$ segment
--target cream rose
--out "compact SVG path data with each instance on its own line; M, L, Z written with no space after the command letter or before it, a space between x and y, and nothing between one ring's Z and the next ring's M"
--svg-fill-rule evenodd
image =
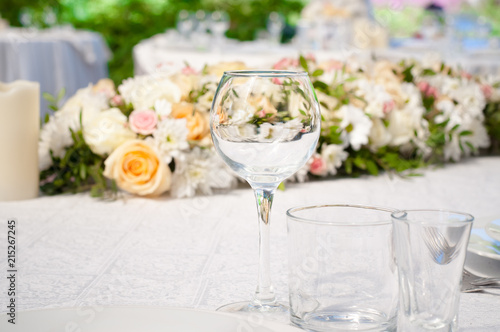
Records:
M133 139L137 136L127 126L127 118L118 108L113 108L99 113L88 122L84 122L83 131L84 139L94 153L101 155L109 154L117 147L127 140Z
M243 70L247 69L246 64L240 61L235 61L233 62L221 62L217 64L209 66L206 68L206 72L211 75L214 75L218 77L221 77L225 71L238 70Z
M171 172L166 163L163 162L155 149L146 142L141 140L131 140L124 143L114 150L114 152L106 159L105 164L104 176L111 179L115 180L119 188L133 194L144 196L158 196L165 192L170 188L171 182Z
M209 129L208 120L206 115L194 110L194 105L186 102L176 104L172 105L172 109L171 116L177 119L186 119L187 123L186 125L189 132L188 136L188 140L201 140L209 133Z

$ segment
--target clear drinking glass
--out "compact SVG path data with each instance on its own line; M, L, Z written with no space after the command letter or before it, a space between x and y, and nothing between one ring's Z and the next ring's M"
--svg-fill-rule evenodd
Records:
M210 116L210 127L215 149L225 162L239 176L247 181L254 191L258 211L259 233L259 261L258 284L253 300L227 305L218 309L233 312L283 312L287 309L277 302L270 278L269 244L270 214L275 190L281 182L292 175L303 166L315 150L320 132L320 113L317 98L307 73L286 71L232 71L224 73L215 95Z
M391 209L366 206L340 205L323 205L293 208L287 211L287 217L289 248L289 289L291 322L308 331L396 331L398 300L398 278L392 242L392 234Z
M400 295L398 326L402 331L415 332L427 331L444 332L456 331L458 323L458 309L463 267L473 219L471 215L464 213L434 210L408 210L393 213L395 250L399 273Z

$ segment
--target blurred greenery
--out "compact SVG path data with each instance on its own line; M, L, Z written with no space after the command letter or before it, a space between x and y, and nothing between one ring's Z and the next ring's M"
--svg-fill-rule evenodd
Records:
M286 18L287 26L284 32L283 42L289 40L294 34L294 27L298 20L301 10L310 0L91 0L0 0L0 14L14 26L20 26L19 16L23 9L29 8L35 21L40 27L44 27L43 14L45 8L53 8L58 18L59 24L71 24L76 28L97 31L103 35L113 53L109 66L110 77L118 84L124 79L133 75L132 47L142 40L174 27L178 12L183 9L193 12L201 9L207 11L222 10L227 12L231 19L231 26L226 36L241 40L251 40L255 38L259 30L264 30L269 13L273 11L280 12ZM377 21L388 27L394 37L412 36L417 32L424 14L422 8L407 7L402 10L396 10L389 7L378 7L375 12ZM500 36L500 0L484 0L479 7L466 9L490 23L493 35Z
M284 15L289 26L295 23L303 7L308 0L129 0L18 0L0 0L0 12L3 18L7 19L12 26L20 26L19 15L23 8L30 8L35 21L43 28L42 12L45 8L52 7L58 16L59 23L68 23L79 29L86 29L96 31L103 35L113 53L113 57L109 64L110 77L118 84L124 79L133 75L133 67L132 48L142 40L163 32L168 28L174 27L177 15L180 10L196 11L201 9L207 11L222 10L227 12L231 19L231 26L226 35L231 38L242 40L251 40L255 38L258 30L265 29L267 17L271 11L279 12ZM284 38L289 39L293 34L293 29L287 28Z

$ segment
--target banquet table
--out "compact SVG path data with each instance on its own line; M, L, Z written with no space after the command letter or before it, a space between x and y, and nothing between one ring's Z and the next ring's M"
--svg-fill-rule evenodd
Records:
M48 29L40 30L28 28L9 28L0 30L0 81L11 82L19 79L39 82L41 94L46 91L55 97L63 87L67 91L63 101L73 95L77 90L108 76L107 62L112 54L101 35L95 32L78 30L68 27L56 27ZM41 115L47 114L49 103L41 97Z
M429 59L441 59L452 65L456 65L472 74L491 75L500 75L500 49L482 49L466 51L459 53L440 48L433 44L412 44L397 48L363 49L357 49L348 45L339 50L306 50L299 48L292 44L284 44L278 45L263 41L240 42L225 38L224 43L212 48L210 43L201 46L198 44L176 39L175 34L166 33L156 35L142 41L134 47L133 52L135 75L153 74L165 68L179 70L187 64L200 71L205 64L212 65L221 62L241 61L251 68L267 69L283 57L296 57L312 53L320 61L335 59L345 61L353 56L368 60L373 57L395 61L406 59L424 60Z
M196 308L214 310L221 305L250 298L255 288L257 276L257 239L258 227L253 193L248 187L241 185L235 189L217 192L210 196L176 199L165 196L156 199L125 196L113 201L106 201L93 198L86 193L48 197L44 196L30 200L0 203L0 242L5 249L8 217L17 219L18 310L88 306L136 305L140 306ZM271 235L271 264L272 276L279 300L287 300L287 244L285 211L290 207L325 203L341 203L362 204L401 208L425 208L457 210L472 213L476 219L474 227L482 227L486 221L500 215L500 157L476 157L442 167L435 167L423 170L420 177L403 177L386 174L356 178L339 178L301 183L287 183L285 191L277 191L273 204ZM480 331L491 332L500 330L499 295L480 293L462 293L461 298L459 320L460 331ZM6 312L6 298L7 278L1 277L0 313ZM3 249L0 253L0 265L5 273L7 267L7 254Z

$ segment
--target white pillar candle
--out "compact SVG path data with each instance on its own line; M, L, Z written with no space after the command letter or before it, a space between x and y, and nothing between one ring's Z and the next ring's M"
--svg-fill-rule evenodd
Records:
M0 201L11 200L17 200L33 198L38 196L39 188L38 154L39 127L40 123L40 92L39 83L24 81L16 81L10 84L0 83Z

